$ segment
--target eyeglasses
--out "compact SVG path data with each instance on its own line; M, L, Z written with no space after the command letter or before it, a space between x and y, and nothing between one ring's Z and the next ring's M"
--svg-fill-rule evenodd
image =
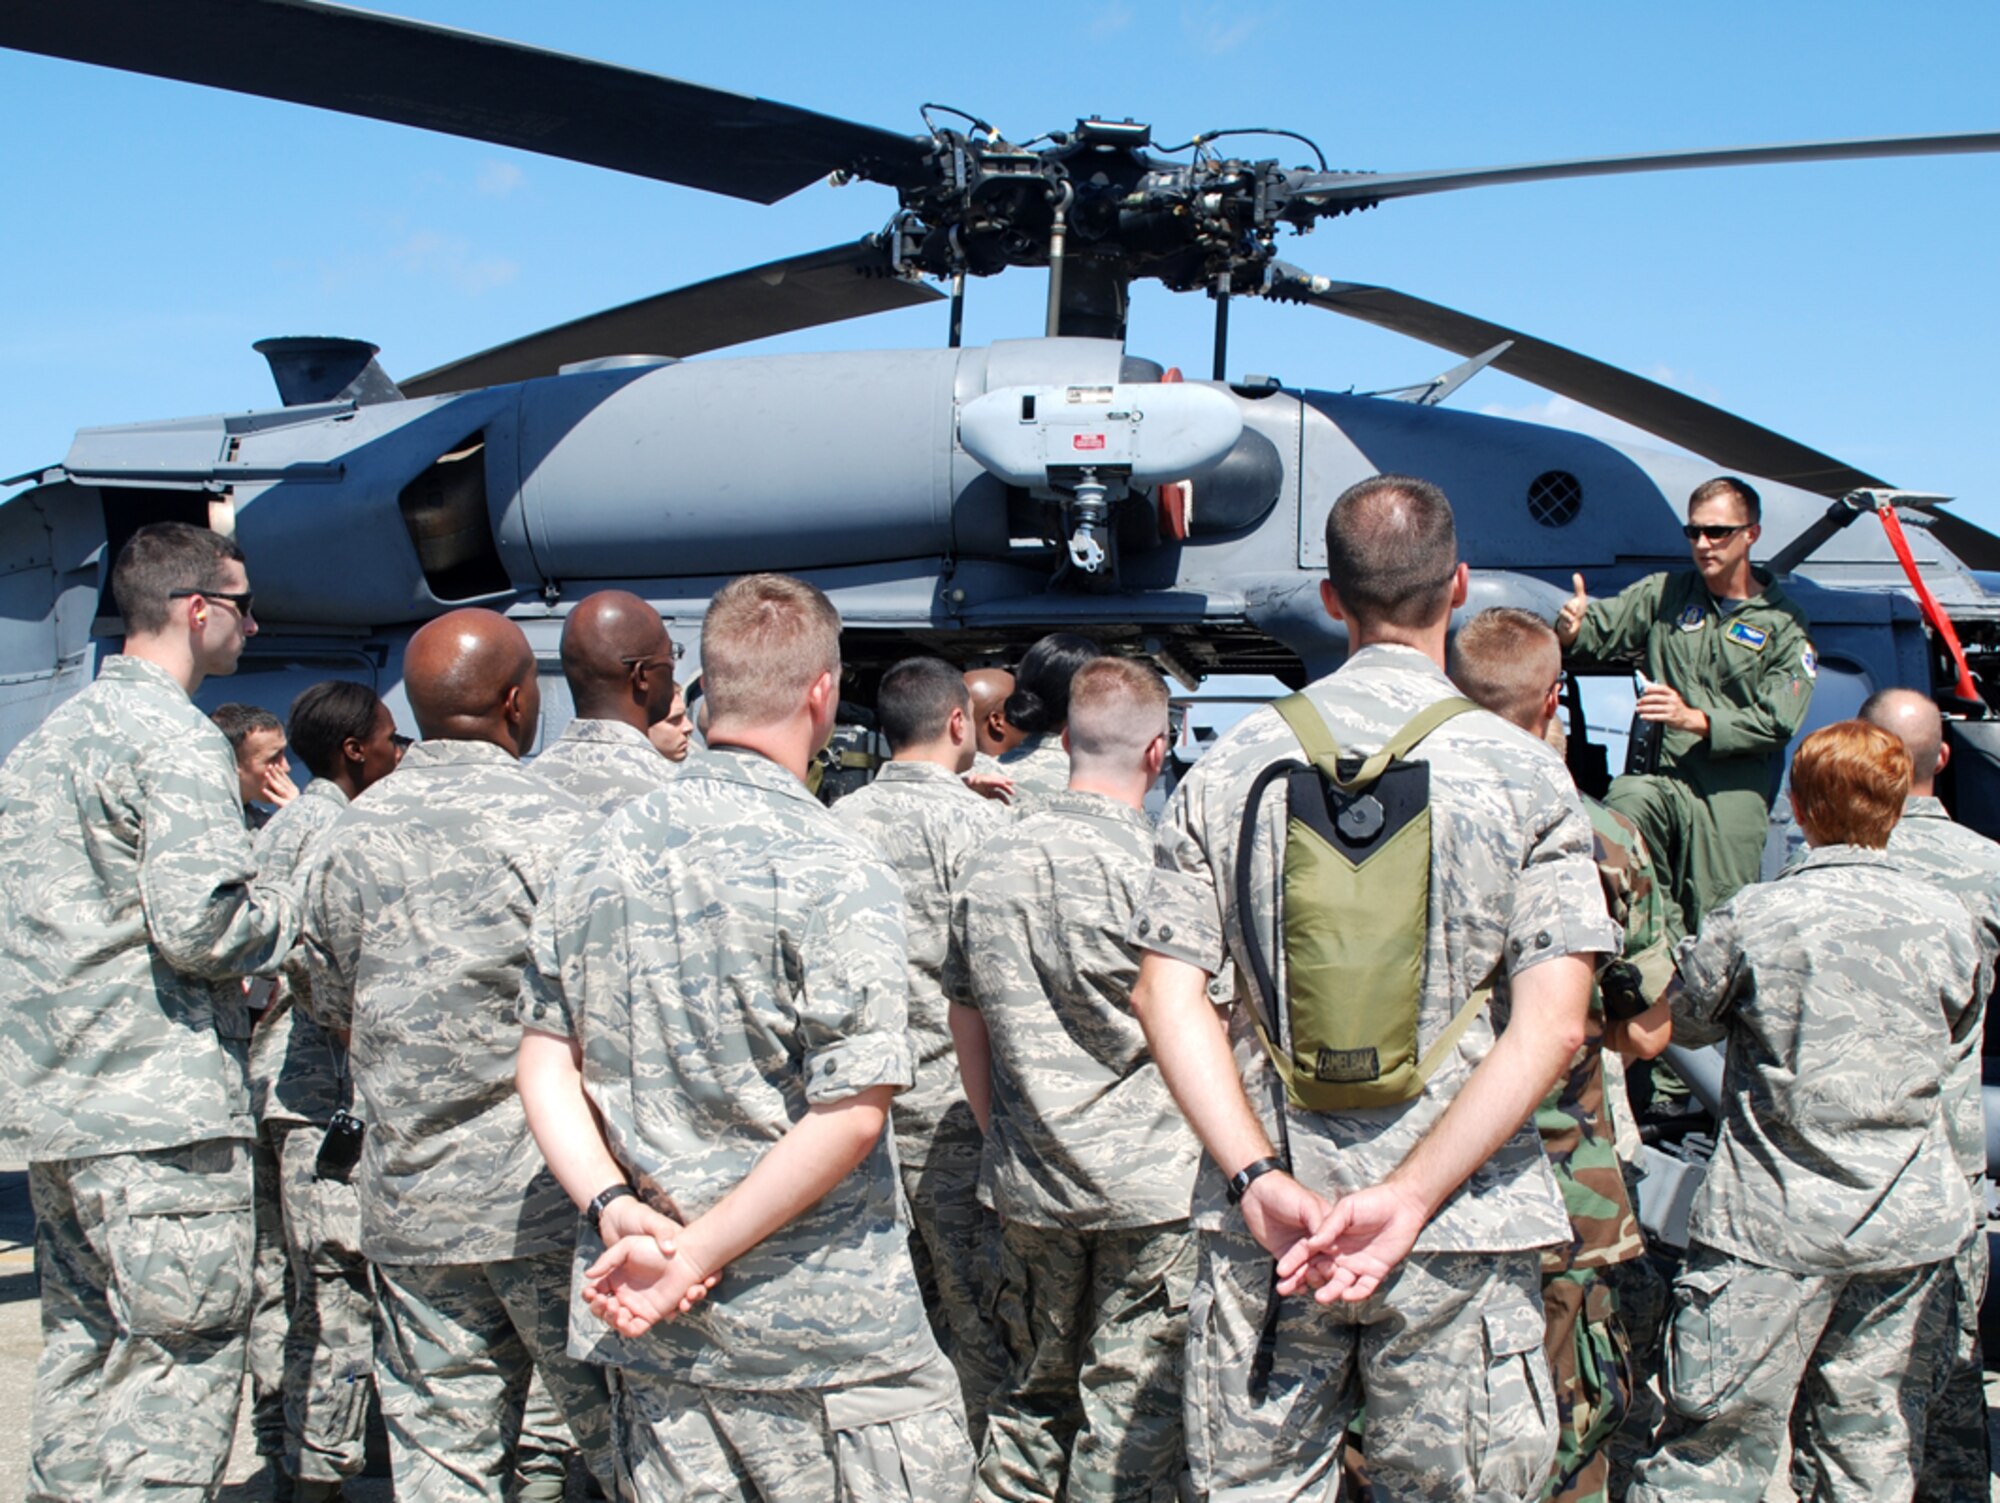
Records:
M168 598L181 598L200 597L204 599L227 602L244 618L253 615L254 591L230 592L208 589L178 589L168 592Z
M1695 524L1689 523L1682 527L1683 534L1690 542L1699 538L1714 542L1723 542L1753 524Z
M682 643L669 643L669 655L665 658L657 658L645 656L633 656L621 657L619 661L630 670L663 666L670 667L681 660L684 650Z

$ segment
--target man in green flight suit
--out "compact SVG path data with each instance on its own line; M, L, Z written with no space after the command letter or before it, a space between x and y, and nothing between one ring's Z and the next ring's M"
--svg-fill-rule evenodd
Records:
M1695 569L1647 576L1608 601L1589 601L1581 574L1555 625L1559 639L1577 667L1639 661L1649 682L1637 703L1638 717L1663 726L1658 772L1615 779L1604 802L1637 824L1664 870L1688 934L1697 930L1702 914L1759 877L1771 798L1780 778L1785 748L1804 720L1818 669L1805 615L1764 570L1753 567L1748 557L1761 532L1758 493L1739 478L1724 476L1704 482L1690 496L1687 525Z

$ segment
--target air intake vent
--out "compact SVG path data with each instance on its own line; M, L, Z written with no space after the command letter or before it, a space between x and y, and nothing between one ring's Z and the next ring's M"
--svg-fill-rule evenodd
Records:
M1526 496L1529 513L1535 522L1545 527L1556 528L1569 524L1579 514L1582 500L1582 488L1577 478L1567 471L1552 470L1537 476L1529 485Z

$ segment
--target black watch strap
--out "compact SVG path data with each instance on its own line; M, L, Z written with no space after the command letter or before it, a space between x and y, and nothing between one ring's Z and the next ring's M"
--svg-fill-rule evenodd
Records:
M1284 1170L1285 1164L1272 1156L1258 1159L1247 1165L1230 1178L1226 1191L1228 1200L1231 1205L1239 1204L1250 1185L1257 1179L1270 1172Z
M600 1224L602 1213L616 1200L627 1197L636 1198L636 1193L629 1184L621 1182L605 1188L593 1198L583 1212L583 1216L594 1230L601 1230Z

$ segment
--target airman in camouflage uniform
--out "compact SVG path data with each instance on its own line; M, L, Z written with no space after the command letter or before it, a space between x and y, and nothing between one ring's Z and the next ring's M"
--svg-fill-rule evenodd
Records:
M992 771L1013 781L1014 792L1010 802L1017 811L1026 812L1042 800L1067 790L1070 759L1062 747L1060 730L1027 736L1006 753L993 760Z
M883 1130L890 1096L913 1081L905 992L903 903L892 871L804 789L806 764L832 731L838 704L838 617L817 589L766 574L735 580L712 601L703 629L712 747L666 786L611 817L559 869L534 929L534 962L522 989L520 1087L551 1166L587 1215L571 1350L619 1370L617 1431L628 1496L717 1498L780 1503L897 1498L947 1503L967 1496L971 1463L958 1384L933 1335L912 1270L892 1140Z
M1653 684L1639 704L1640 715L1664 725L1657 773L1615 778L1605 802L1637 823L1668 879L1676 926L1692 934L1706 910L1757 878L1785 748L1805 720L1818 670L1804 612L1766 572L1749 565L1749 550L1760 535L1760 503L1753 488L1733 477L1719 477L1696 488L1690 499L1688 527L1696 569L1647 576L1608 601L1588 601L1578 574L1576 593L1556 625L1573 660L1581 664L1640 663ZM1703 529L1735 529L1720 539L1697 534Z
M1135 662L1101 658L1077 671L1070 709L1071 785L998 835L973 857L953 897L952 927L965 978L953 988L954 1021L970 1095L988 1119L981 1191L1003 1222L999 1322L1012 1365L991 1406L977 1489L981 1500L1144 1499L1173 1486L1185 1468L1181 1361L1195 1252L1186 1221L1199 1149L1155 1067L1129 1003L1139 959L1124 932L1152 871L1153 830L1140 808L1166 750L1167 694L1156 672Z
M1015 783L1011 804L1019 814L1034 810L1043 798L1067 790L1070 765L1061 737L1067 717L1069 682L1077 669L1102 650L1088 638L1075 633L1057 632L1038 640L1023 657L1014 674L1015 686L1004 702L1003 719L1020 739L997 757L998 771Z
M406 688L425 739L408 750L396 774L355 800L307 875L307 931L313 1013L326 1027L351 1032L350 1057L359 1115L368 1123L358 1174L363 1251L374 1264L378 1322L376 1376L400 1499L500 1498L532 1369L538 1369L601 1483L612 1485L608 1402L601 1374L567 1357L564 1315L575 1224L564 1194L542 1162L514 1089L515 1005L533 911L551 869L596 817L516 762L539 714L532 655L519 629L490 611L459 610L421 628L405 653Z
M911 1253L936 1334L958 1373L974 1445L983 1439L988 1397L1000 1377L1004 1358L988 1317L998 1266L998 1222L977 1195L983 1137L965 1098L948 1019L945 983L951 896L971 854L1007 821L1002 808L976 795L959 780L973 748L969 701L960 672L939 659L909 659L885 673L877 697L878 720L894 754L873 782L832 805L835 817L881 856L898 878L903 892L908 956L908 1012L916 1082L893 1100L892 1116L898 1160L912 1218Z
M188 697L206 674L229 674L255 625L242 555L231 541L173 522L144 527L121 550L111 583L128 631L124 654L107 658L95 682L53 712L0 767L0 1079L0 1147L29 1163L44 1346L37 1366L27 1494L34 1501L209 1498L223 1475L239 1408L252 1289L251 1105L244 1068L249 1021L239 977L273 969L294 939L297 909L286 889L257 880L228 741Z
M1974 1002L1979 967L1972 922L1958 900L1917 879L1882 850L1909 784L1909 759L1897 740L1874 727L1846 721L1808 736L1792 766L1794 809L1814 848L1801 865L1720 905L1679 952L1679 984L1630 1030L1643 1037L1667 1009L1681 1042L1728 1041L1724 1124L1690 1219L1690 1260L1677 1282L1669 1340L1669 1425L1660 1451L1638 1465L1632 1500L1755 1501L1764 1495L1795 1400L1802 1406L1800 1437L1823 1500L1909 1498L1916 1477L1916 1422L1935 1389L1937 1360L1917 1345L1948 1328L1955 1291L1951 1262L1972 1230L1974 1213L1941 1104L1955 1029Z
M1478 1016L1421 1094L1406 1105L1340 1113L1294 1109L1256 1031L1253 1006L1284 1031L1284 1009L1246 983L1226 1016L1227 1042L1207 1009L1211 981L1231 956L1248 981L1244 926L1258 926L1266 954L1283 959L1277 914L1285 847L1282 796L1261 803L1248 853L1238 851L1249 785L1273 762L1303 760L1297 739L1274 709L1253 712L1208 751L1175 792L1161 828L1156 870L1131 934L1148 951L1133 1001L1161 1069L1208 1151L1193 1198L1201 1251L1187 1353L1188 1448L1196 1489L1211 1498L1324 1498L1357 1400L1366 1397L1370 1480L1380 1500L1537 1498L1556 1445L1539 1291L1539 1250L1571 1239L1564 1207L1529 1116L1581 1041L1592 961L1619 946L1591 860L1590 826L1561 762L1491 714L1463 713L1432 732L1411 755L1429 765L1432 862L1418 1045L1426 1048L1489 975L1507 975L1513 1012L1504 1035ZM1345 492L1329 514L1327 608L1350 625L1348 662L1304 692L1345 750L1368 753L1454 691L1442 671L1447 621L1467 589L1447 501L1432 485L1404 477L1377 477ZM1238 858L1250 861L1253 908L1238 910Z
M649 728L669 717L678 702L674 646L659 615L641 598L624 590L595 591L577 604L564 624L560 655L576 715L555 742L533 760L533 771L606 817L628 802L668 782L680 765L661 753L648 737Z
M1994 997L1990 988L1955 1029L1945 1108L1954 1149L1975 1205L1975 1232L1954 1259L1956 1321L1936 1339L1950 1359L1942 1393L1925 1415L1917 1503L1987 1503L1991 1467L1978 1318L1988 1281L1988 1242L1983 1221L1986 1146L1982 1083L1982 1038ZM1913 791L1889 840L1888 852L1913 872L1958 896L1977 919L1982 961L1992 982L2000 952L2000 845L1953 821L1934 792L1934 781L1949 759L1938 708L1928 697L1906 690L1883 690L1862 704L1859 717L1899 737L1913 760Z
M1556 1397L1558 1434L1556 1464L1542 1497L1562 1503L1604 1503L1611 1465L1604 1448L1629 1410L1627 1344L1607 1270L1643 1257L1646 1251L1616 1152L1605 1069L1603 1000L1594 989L1583 1043L1533 1117L1564 1200L1572 1233L1569 1243L1543 1250L1541 1262L1546 1354ZM1502 606L1482 611L1457 632L1450 651L1450 676L1463 694L1541 741L1548 741L1558 718L1562 658L1555 633L1539 615ZM1631 821L1586 798L1595 861L1609 915L1624 928L1624 958L1639 968L1648 996L1657 995L1672 975L1658 888L1644 839ZM1505 997L1495 996L1496 1017L1504 1018Z

